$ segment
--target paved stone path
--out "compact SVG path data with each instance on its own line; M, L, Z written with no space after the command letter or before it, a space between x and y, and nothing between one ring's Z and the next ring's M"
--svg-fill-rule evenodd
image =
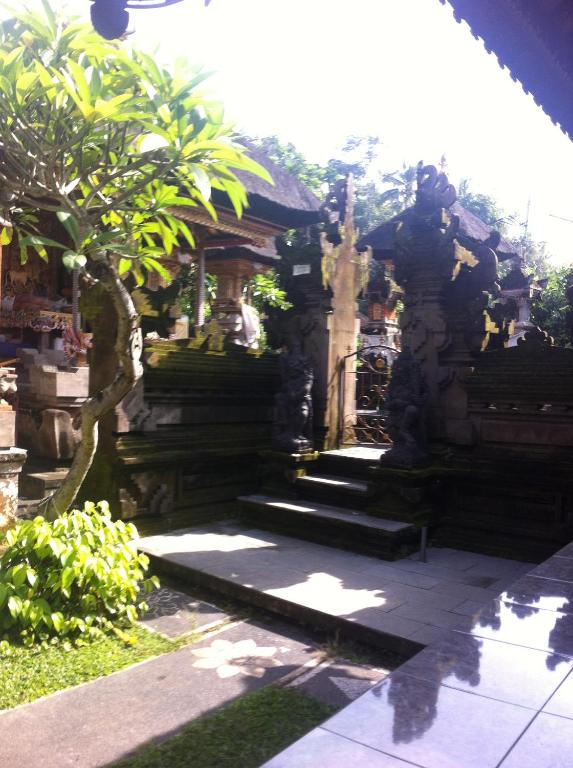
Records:
M229 616L211 604L196 599L186 594L168 587L162 587L145 598L150 610L139 622L143 627L171 638L176 638L193 632L206 631L218 626L229 620Z
M403 648L412 652L419 646L433 642L459 621L461 616L470 615L533 566L511 560L443 548L428 549L428 563L419 562L418 555L390 562L232 523L222 523L141 539L140 546L143 551L189 570L194 578L208 584L209 578L217 580L220 590L241 591L237 595L270 609L283 610L295 616L301 608L306 619L313 611L322 625L331 616L355 631L361 628L407 643Z
M268 625L259 621L233 622L231 617L216 608L170 588L163 588L150 599L152 611L144 623L155 631L166 631L175 636L219 624L221 629L210 632L194 644L100 679L44 698L17 708L0 712L0 766L8 768L69 768L98 768L112 764L151 742L167 739L192 721L230 703L234 699L272 683L291 684L328 703L340 707L345 706L386 676L389 672L340 661L323 660L323 654L310 637L301 631L277 622Z

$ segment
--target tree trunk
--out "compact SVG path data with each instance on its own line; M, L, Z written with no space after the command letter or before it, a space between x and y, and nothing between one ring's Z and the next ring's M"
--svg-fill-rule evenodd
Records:
M41 512L49 519L53 519L67 510L72 504L92 464L98 444L98 424L101 418L115 407L131 391L143 374L141 359L142 347L142 336L140 326L140 317L136 311L129 292L118 275L115 267L108 262L106 257L106 261L99 261L91 272L110 294L118 318L115 348L121 367L113 382L85 402L80 411L82 438L75 455L69 472L65 480L55 493L41 505Z

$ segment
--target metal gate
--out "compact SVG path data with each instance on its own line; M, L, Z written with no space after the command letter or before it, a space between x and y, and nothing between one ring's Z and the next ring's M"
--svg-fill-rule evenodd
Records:
M381 445L390 442L385 430L385 415L384 411L385 395L393 362L399 351L386 345L372 345L363 347L343 359L340 369L339 404L340 424L338 445Z

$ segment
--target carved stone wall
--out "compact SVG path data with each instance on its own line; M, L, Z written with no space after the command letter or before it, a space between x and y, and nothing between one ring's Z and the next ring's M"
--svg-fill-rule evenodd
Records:
M255 490L258 482L259 451L271 448L274 396L278 387L278 362L275 354L256 354L232 344L224 348L210 349L209 336L201 340L153 341L145 349L146 364L143 381L122 406L122 418L114 420L114 429L101 441L93 467L82 490L84 498L99 498L98 491L104 487L115 512L125 518L146 516L142 523L146 528L182 525L201 519L201 515L231 511L237 496Z

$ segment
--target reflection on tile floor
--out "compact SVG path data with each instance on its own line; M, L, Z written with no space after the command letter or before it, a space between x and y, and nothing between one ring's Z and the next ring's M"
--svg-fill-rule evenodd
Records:
M317 745L323 742L327 759L318 763L324 768L339 768L352 763L376 766L378 756L382 766L419 766L427 768L568 768L573 764L573 550L570 544L564 551L521 578L498 597L467 618L397 670L383 682L322 725L321 729L348 741L331 742L321 733L314 732L268 763L266 768L298 768L305 763L295 759L305 754L305 740L316 755ZM344 758L329 757L336 744L341 747Z
M535 717L536 711L468 693L414 678L400 672L394 672L388 679L322 725L327 730L388 754L427 768L495 768L519 735ZM487 729L487 740L482 736Z

